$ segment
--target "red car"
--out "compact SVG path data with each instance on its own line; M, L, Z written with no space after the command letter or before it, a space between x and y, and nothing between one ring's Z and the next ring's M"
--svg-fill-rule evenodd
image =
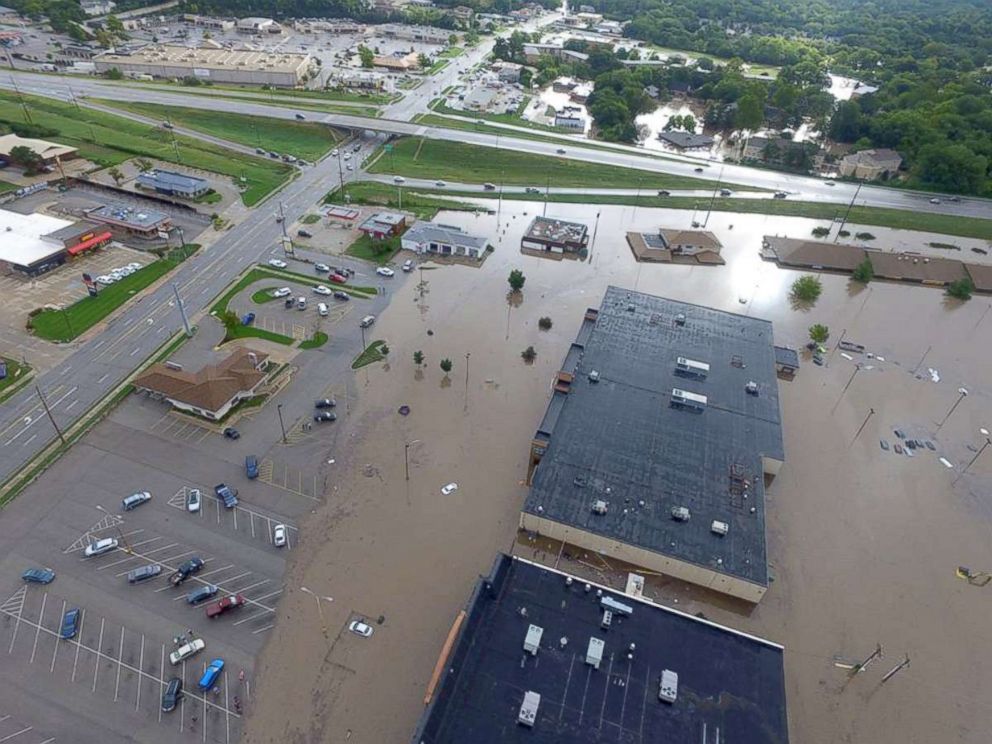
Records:
M347 283L347 278L341 275L342 274L333 273L329 275L329 280L334 283L343 284Z
M227 610L242 606L246 603L245 597L240 594L227 596L218 601L211 604L206 607L206 614L208 618L213 618L222 614Z

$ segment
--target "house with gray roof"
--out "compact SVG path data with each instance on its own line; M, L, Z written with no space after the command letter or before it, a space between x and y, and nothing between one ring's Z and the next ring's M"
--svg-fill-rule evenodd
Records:
M471 235L459 227L428 222L418 222L403 235L401 243L403 249L410 250L419 254L432 253L442 255L467 256L471 258L482 259L488 243L486 238Z

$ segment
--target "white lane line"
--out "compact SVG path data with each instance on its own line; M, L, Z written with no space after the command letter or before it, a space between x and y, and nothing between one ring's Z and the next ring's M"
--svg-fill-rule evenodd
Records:
M67 412L69 411L79 403L79 399L76 399L70 403L66 408L65 411Z
M139 675L137 682L137 691L135 705L135 711L139 711L142 683L142 677ZM138 666L139 670L143 669L143 662L145 639L144 633L142 634L141 639L139 662Z
M1 738L0 739L0 743L8 741L16 737L33 730L33 726L29 726L19 731Z
M206 573L200 574L199 578L203 579L211 575L229 570L235 566L235 564L230 564L222 568L216 569Z
M29 445L36 437L37 439L37 432L30 437L22 443L21 447Z
M42 626L47 596L47 591L43 596L43 597L39 619L36 629L36 634L35 638L29 663L33 664L36 652L40 630Z
M97 683L98 673L100 666L99 661L96 661L94 665L94 670L93 681L91 689L91 693L95 691ZM102 648L103 639L105 622L105 618L101 618L101 624L97 648Z
M80 645L83 629L86 617L86 613L83 613L81 617L78 631L75 639L76 643L75 642L76 648L74 658L73 669L71 677L71 681L74 682L76 676L79 657Z
M277 590L265 595L259 597L255 597L256 601L261 601L277 595L282 593L283 589L281 588Z
M272 624L270 624L259 629L252 631L252 634L258 634L266 631L273 628L275 626Z
M159 680L159 698L163 696L165 687L164 678L165 650L165 644L161 644L161 651L160 667ZM158 721L161 722L162 716L162 706L161 704L157 706L158 708Z
M242 588L238 590L238 593L243 593L262 585L271 581L270 579L265 579L263 580Z
M109 372L105 374L97 380L97 384L102 384L109 376ZM101 344L103 343L102 341Z
M230 586L236 581L247 576L249 576L253 573L249 571L250 572L245 572L236 576L225 579L225 583Z
M60 376L63 376L71 370L72 366L71 364L66 364L62 369L60 373L59 372Z
M232 626L237 626L244 623L248 622L264 615L269 614L265 611L259 611L254 614L237 621Z
M117 702L119 698L119 687L122 664L123 647L125 635L125 629L122 625L119 650L119 655L117 659L117 670L114 701Z
M139 346L133 349L133 350L129 355L129 357L133 357L133 356L141 351L141 347Z
M61 632L58 632L56 640L53 650L53 655L49 673L54 673L54 667L56 662L58 647L59 649L59 642L61 639ZM63 599L62 610L60 616L60 625L61 627L62 618L64 618L66 610L66 601Z

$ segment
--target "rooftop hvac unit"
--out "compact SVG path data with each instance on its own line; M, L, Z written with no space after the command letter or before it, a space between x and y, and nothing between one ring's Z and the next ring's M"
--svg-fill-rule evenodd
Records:
M684 313L678 313L674 319L675 324L679 326L684 326L686 322L686 317Z
M605 630L609 629L612 623L613 613L607 609L603 609L603 616L601 622L601 628Z
M603 656L603 652L605 645L604 641L595 637L590 637L585 662L591 665L598 670Z
M677 359L677 370L681 372L699 377L706 377L710 370L710 364L679 356Z
M672 508L671 513L673 519L682 522L688 522L691 516L690 510L684 506L677 506Z
M661 701L669 703L673 703L677 700L678 684L678 674L670 670L663 670L659 679L659 689L658 696Z
M600 604L602 608L607 609L616 614L627 616L632 616L633 608L618 601L610 596L608 595L601 598Z
M592 369L588 376L588 380L592 383L597 383L600 379L600 375L598 371Z
M539 693L532 691L525 692L523 701L518 714L518 723L531 727L535 724L541 697Z
M593 504L592 508L592 512L599 515L605 515L608 509L608 505L606 501L602 500L596 500Z
M728 533L729 529L729 524L725 522L717 520L714 520L711 525L711 532L718 535L724 536Z
M677 388L673 388L671 395L671 404L696 410L703 410L707 404L707 396L694 393Z
M759 388L757 382L753 381L748 381L745 386L746 393L753 396L757 396L759 393Z
M530 623L524 642L524 650L533 656L537 656L543 634L543 628Z

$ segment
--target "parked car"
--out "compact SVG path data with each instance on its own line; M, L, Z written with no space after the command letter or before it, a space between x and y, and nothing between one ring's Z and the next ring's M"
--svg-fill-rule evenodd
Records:
M402 270L408 273L414 270L414 264L412 259L407 259L402 266Z
M320 317L324 317L328 316L329 310L327 304L323 302L317 303L317 311Z
M26 570L22 574L22 580L27 583L31 583L48 584L52 582L56 576L55 572L50 569L44 568L31 568Z
M122 510L129 511L143 504L151 499L151 494L145 490L141 492L137 492L127 497L122 500Z
M339 155L339 151L338 149L334 149L331 153L331 156L336 157Z
M256 316L254 312L248 312L241 318L241 322L243 326L249 326L253 324L255 320Z
M229 439L236 440L240 438L240 434L235 428L231 427L226 427L223 431L223 436Z
M393 277L395 273L392 269L388 267L381 266L376 268L376 274L385 277Z
M128 582L132 584L156 577L161 573L161 566L157 564L150 564L128 571L127 578Z
M313 287L313 291L317 294L327 296L332 294L332 290L324 285L317 285Z
M332 398L323 398L321 399L317 399L314 404L314 408L321 409L332 408L336 406L336 401Z
M279 259L273 258L268 260L268 264L273 267L282 269L287 268L288 264L284 261Z
M297 298L296 305L298 310L303 311L307 308L307 301L306 297L301 296Z
M340 291L334 291L333 296L335 299L343 301L350 301L350 296L346 292L338 290Z
M176 708L183 695L183 682L181 678L177 677L173 677L168 682L162 697L162 712L170 712Z
M207 606L206 611L207 618L213 618L218 616L229 610L242 606L246 603L245 597L240 594L225 597L218 601Z
M82 613L81 609L77 608L73 608L66 611L62 619L60 630L60 637L67 640L75 637L78 632L81 623Z
M341 284L347 283L347 278L341 274L335 273L331 273L329 276L329 280L334 283Z
M272 296L276 298L285 297L291 295L292 291L289 287L284 287L276 289L272 292Z
M181 564L169 577L169 583L173 586L178 586L192 575L198 572L204 564L203 560L198 557L194 557Z
M84 553L85 557L93 557L116 549L119 544L117 538L104 538L99 540L92 542L85 548Z
M291 297L287 297L284 302L284 309L290 309L294 306L295 302L295 298Z
M374 631L372 627L363 621L355 620L350 623L348 627L350 631L365 638L371 637Z
M201 639L197 638L182 646L177 649L169 655L169 661L173 666L191 657L205 648L205 642Z
M221 500L228 509L235 507L238 503L238 491L230 487L223 483L214 486L214 490L217 498Z
M331 268L327 265L322 263L315 263L314 268L315 272L319 274L329 273Z
M221 659L213 659L210 663L198 682L199 689L205 692L210 690L216 682L224 667L224 661Z
M313 234L309 231L303 228L297 230L297 236L304 238L312 238Z
M281 523L273 526L273 545L277 547L284 547L287 543L287 530L286 525Z
M186 506L188 512L193 513L199 512L202 504L202 495L199 489L192 488L188 490Z
M216 585L207 584L198 587L187 593L186 600L188 604L194 605L211 598L216 595L219 589Z
M258 478L259 472L259 467L257 457L254 455L247 455L245 459L245 468L247 479L254 479Z
M315 413L313 417L313 420L318 423L327 422L332 422L336 420L336 414L329 411L323 410Z
M376 319L374 315L366 315L360 322L360 327L367 328L374 324L375 320Z

